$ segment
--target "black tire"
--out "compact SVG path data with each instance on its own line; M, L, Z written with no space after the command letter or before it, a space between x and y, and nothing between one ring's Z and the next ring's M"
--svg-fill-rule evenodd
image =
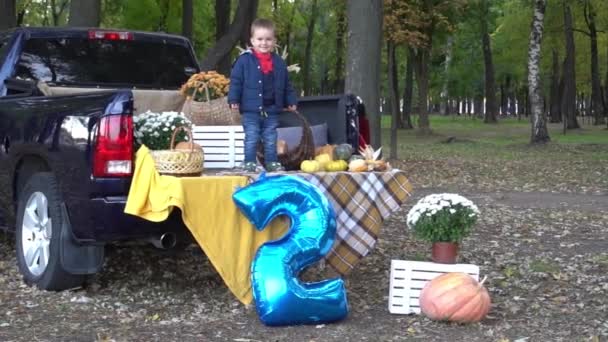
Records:
M35 285L39 288L44 290L59 291L82 286L86 279L85 275L74 275L66 271L62 266L60 258L61 244L61 233L65 222L69 222L64 216L62 208L62 201L57 182L52 173L46 172L32 174L18 195L18 205L16 233L16 256L19 269L23 276L25 282L30 286ZM47 216L50 221L45 230L47 235L50 230L51 236L48 242L48 262L41 272L31 271L26 262L23 241L23 234L29 232L24 226L24 219L26 207L30 199L40 198L40 193L47 199ZM32 258L40 263L42 259L42 255Z

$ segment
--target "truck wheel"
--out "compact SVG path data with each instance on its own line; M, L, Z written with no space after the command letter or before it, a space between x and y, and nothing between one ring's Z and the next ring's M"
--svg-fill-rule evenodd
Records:
M63 269L60 258L61 231L65 220L61 205L62 201L55 178L50 172L34 173L19 193L18 211L16 231L16 250L18 267L28 285L35 285L41 289L58 291L78 287L84 283L85 276L71 274Z

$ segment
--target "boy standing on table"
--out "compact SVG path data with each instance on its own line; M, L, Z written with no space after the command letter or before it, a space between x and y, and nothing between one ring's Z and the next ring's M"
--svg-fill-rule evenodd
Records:
M287 66L284 60L274 52L275 44L275 26L272 21L265 19L256 19L251 26L251 48L243 52L234 63L230 78L230 87L228 95L228 101L232 109L238 109L242 115L242 123L245 135L244 148L244 168L248 173L257 171L256 152L258 141L262 140L264 148L265 167L267 171L284 171L283 166L278 162L277 151L277 137L278 117L285 107L290 111L295 111L297 107L296 95L290 83L288 76Z

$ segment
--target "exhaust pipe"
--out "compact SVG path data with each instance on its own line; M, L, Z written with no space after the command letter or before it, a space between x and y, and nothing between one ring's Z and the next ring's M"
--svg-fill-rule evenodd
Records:
M176 234L171 232L166 232L168 233L163 233L160 237L156 239L154 238L149 241L157 248L162 249L169 249L175 247L177 241Z

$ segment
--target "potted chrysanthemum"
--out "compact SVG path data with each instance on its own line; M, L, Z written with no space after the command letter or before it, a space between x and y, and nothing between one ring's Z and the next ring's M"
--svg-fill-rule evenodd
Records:
M145 145L151 150L161 150L171 148L170 143L173 132L179 127L185 127L191 130L192 124L189 119L182 114L177 112L154 112L148 111L133 117L135 131L134 134L137 144L141 145ZM176 134L175 143L187 141L187 132L181 131Z
M442 193L440 194L431 194L419 200L408 213L407 218L407 225L414 231L415 236L423 240L427 240L433 244L432 251L432 261L440 263L455 263L459 244L463 238L469 235L472 228L478 219L479 213L479 209L473 202L458 194Z

